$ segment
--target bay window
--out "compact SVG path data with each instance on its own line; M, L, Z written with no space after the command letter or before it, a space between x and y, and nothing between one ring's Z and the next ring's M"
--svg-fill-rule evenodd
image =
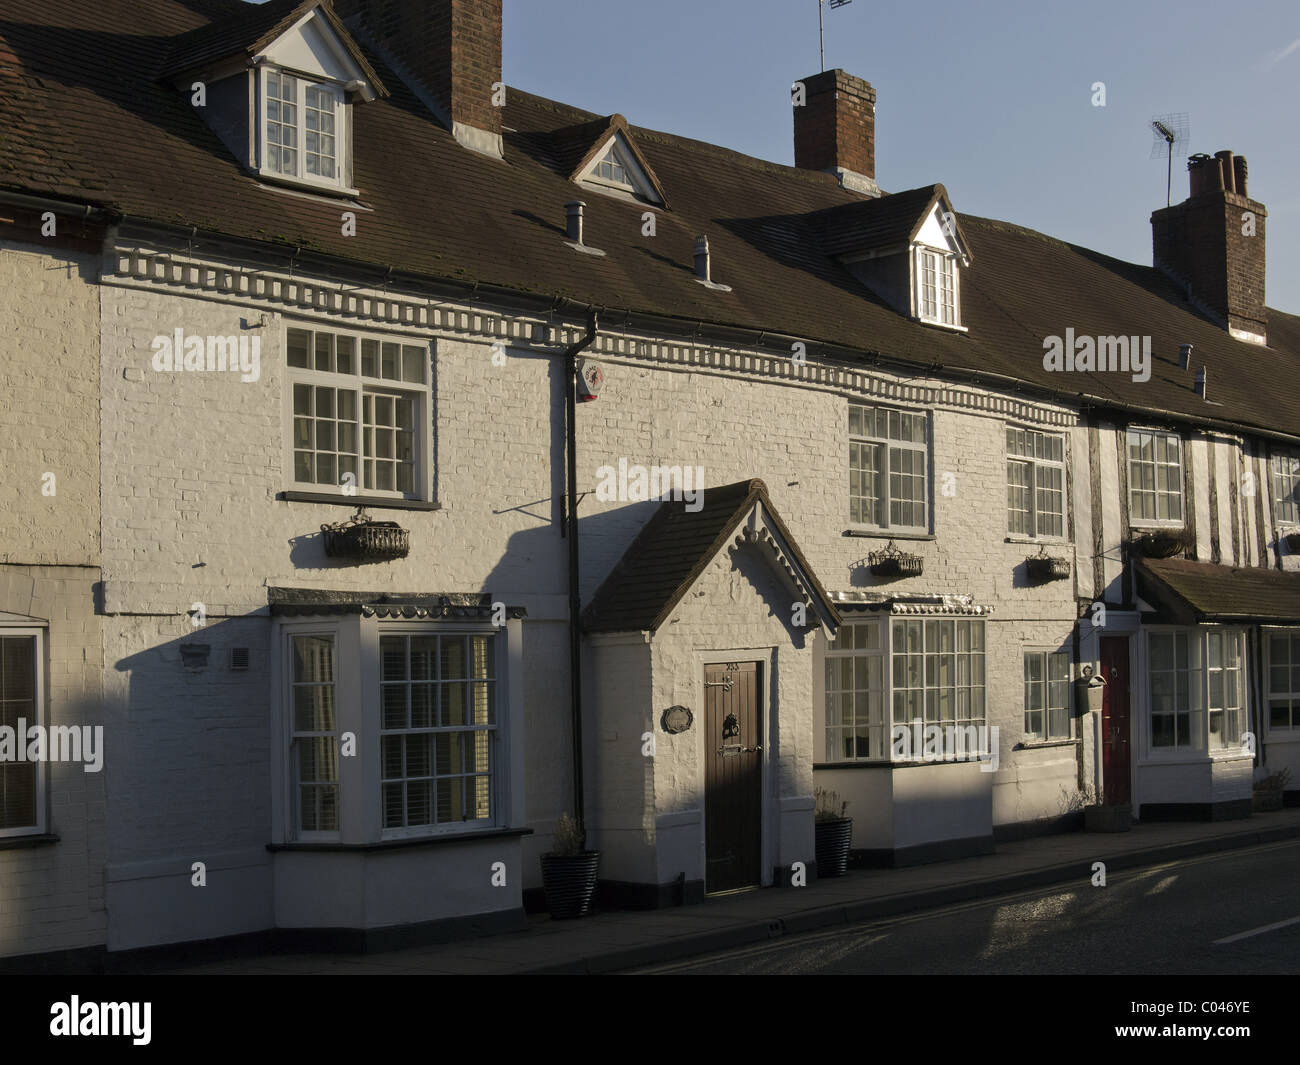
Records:
M985 621L966 618L913 619L893 618L845 622L824 655L826 759L833 762L893 760L893 731L901 726L910 731L915 725L962 729L986 725L985 674Z
M1147 633L1150 742L1153 751L1209 752L1240 747L1245 723L1245 635L1239 630L1204 626L1194 629L1153 630Z
M283 752L284 777L282 832L285 841L365 844L502 827L508 822L503 771L509 760L504 744L507 696L504 685L511 638L500 628L413 620L381 620L354 614L339 619L283 622L281 670L285 704Z
M1300 629L1265 629L1268 685L1267 694L1269 731L1300 729Z

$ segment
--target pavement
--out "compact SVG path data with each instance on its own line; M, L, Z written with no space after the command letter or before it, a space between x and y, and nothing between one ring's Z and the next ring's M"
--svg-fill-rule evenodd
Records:
M1196 856L1300 838L1300 807L1229 822L1137 824L1128 833L1067 833L999 844L995 854L899 869L851 870L845 877L818 880L803 888L770 888L711 898L700 904L658 910L597 913L578 920L554 921L544 915L532 916L526 929L437 945L369 954L279 954L237 958L163 970L176 975L270 974L581 974L610 973L768 941L776 937L825 929L1073 881L1090 884L1094 862L1105 862L1107 872L1162 864Z

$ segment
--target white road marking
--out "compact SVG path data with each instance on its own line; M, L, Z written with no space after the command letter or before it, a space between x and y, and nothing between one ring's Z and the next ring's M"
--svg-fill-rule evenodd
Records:
M1300 923L1300 915L1293 918L1246 931L1214 941L1213 945L1227 944L1289 926Z

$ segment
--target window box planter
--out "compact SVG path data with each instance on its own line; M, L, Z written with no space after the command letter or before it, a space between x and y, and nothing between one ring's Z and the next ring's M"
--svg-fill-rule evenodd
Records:
M1130 545L1135 552L1147 558L1164 559L1171 558L1190 549L1192 545L1188 533L1180 528L1171 530L1154 530L1137 534L1130 540Z
M374 521L360 507L352 519L336 524L322 524L321 529L324 538L326 555L330 557L346 558L358 561L386 561L408 557L409 551L409 532L394 522Z
M815 821L815 854L818 878L844 876L846 872L852 836L852 818L835 818Z
M1068 559L1058 558L1041 553L1039 555L1026 558L1026 570L1031 581L1041 582L1068 579L1072 572L1072 564Z
M880 577L916 577L921 575L923 570L923 560L921 556L901 552L891 540L886 548L869 553L868 558L869 567L873 575Z
M1123 832L1131 830L1131 804L1104 804L1084 807L1084 827L1087 832Z

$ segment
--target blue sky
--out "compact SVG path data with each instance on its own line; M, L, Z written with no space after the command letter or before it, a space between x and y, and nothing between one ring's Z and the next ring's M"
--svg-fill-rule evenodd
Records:
M1300 6L1293 0L1178 0L1155 3L1138 0L999 0L995 4L951 0L858 0L827 14L826 63L871 81L877 91L877 180L890 192L942 181L959 211L1009 220L1129 261L1150 264L1150 212L1165 205L1165 162L1150 158L1152 116L1187 112L1191 135L1187 153L1230 149L1248 158L1251 196L1267 207L1268 304L1300 314L1300 120ZM792 163L790 82L819 70L816 0L505 0L504 63L506 83L603 114L622 112L631 123L702 139L777 162ZM1186 161L1174 158L1174 202L1187 197ZM1106 106L1092 106L1092 84L1105 83Z

